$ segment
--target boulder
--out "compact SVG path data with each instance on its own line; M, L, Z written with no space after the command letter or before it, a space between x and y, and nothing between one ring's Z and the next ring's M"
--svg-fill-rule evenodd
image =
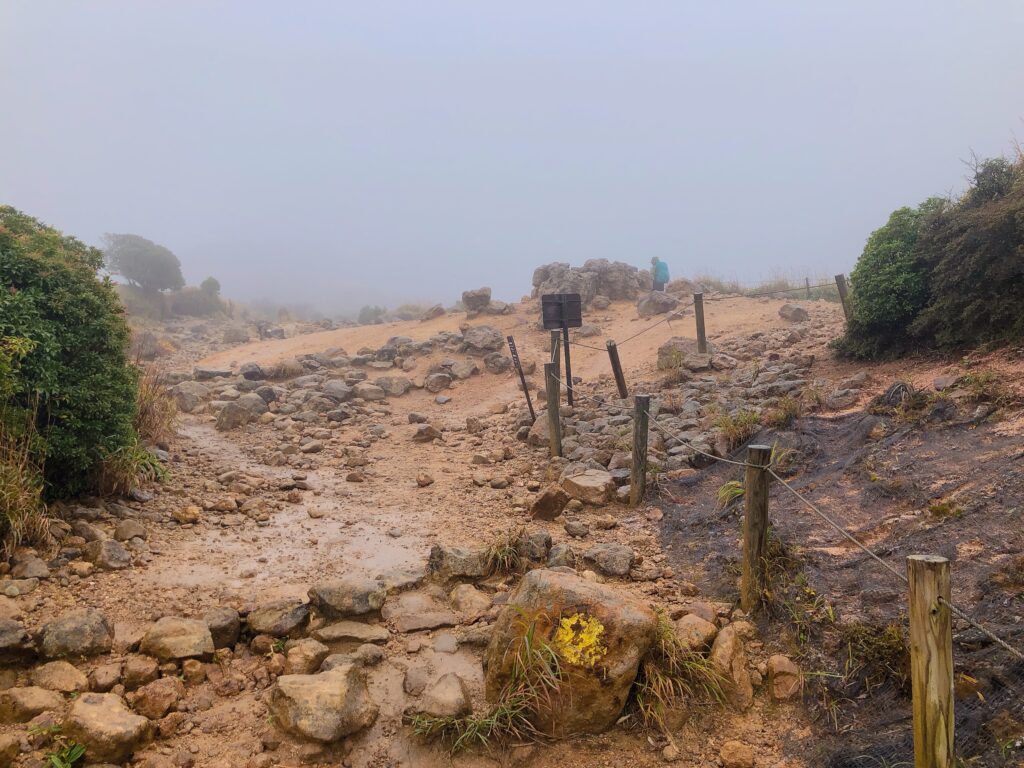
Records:
M449 601L454 609L465 616L471 617L481 615L491 607L492 601L489 596L471 584L460 584L453 588L449 595Z
M456 674L450 672L439 678L434 684L427 688L417 708L421 713L436 717L460 717L470 713L471 708L469 691L464 680Z
M215 649L209 628L204 621L174 617L162 617L145 633L140 644L140 652L156 657L163 662L191 658L199 658L212 655Z
M33 648L29 633L19 621L11 618L0 618L0 664L7 665L17 662L32 654Z
M229 431L245 425L249 423L253 420L254 414L244 407L236 402L228 402L218 412L215 424L216 429L220 431Z
M628 576L636 560L634 552L629 546L613 543L596 544L583 553L583 559L584 563L602 575L622 578Z
M753 748L749 745L743 742L735 740L729 740L724 743L721 748L719 753L720 763L723 768L754 768L755 764L755 753Z
M415 442L426 443L437 439L441 439L442 433L430 424L418 424L411 439Z
M383 390L388 397L398 397L403 395L413 388L413 382L406 377L394 376L378 377L374 383Z
M809 313L801 307L789 304L784 304L779 310L779 316L783 319L789 322L803 322L809 320Z
M354 385L352 391L353 396L368 401L380 401L386 399L386 391L379 386L362 380Z
M136 520L132 519L126 519L118 522L114 530L113 538L117 541L122 542L130 541L133 538L148 539L148 533L144 526Z
M530 508L530 514L533 519L548 520L553 520L561 514L571 497L567 492L557 485L550 485L535 499Z
M613 496L616 487L612 475L607 471L595 469L587 469L581 472L564 477L561 482L562 489L572 498L592 505L601 506L607 503Z
M381 581L357 576L348 576L316 584L308 591L311 606L322 616L328 619L338 619L378 612L383 605L387 594L385 586Z
M310 607L300 600L288 599L283 599L260 604L247 615L247 622L253 634L263 634L275 637L294 637L300 634L309 621Z
M65 693L81 692L89 689L89 684L86 675L69 662L62 660L58 660L41 665L32 671L31 678L33 685L47 690Z
M779 654L770 656L767 666L769 688L772 699L776 701L788 701L798 696L802 689L803 682L801 670L793 661L786 656Z
M210 396L210 391L207 386L195 381L184 381L172 387L169 391L179 410L190 413L200 407Z
M289 642L285 655L285 668L288 674L297 675L311 674L317 671L330 652L330 648L318 640L311 638L305 638Z
M0 723L25 723L45 712L62 710L64 704L64 700L60 693L39 687L14 687L0 691Z
M717 627L711 622L694 613L688 613L675 622L676 634L683 645L695 652L702 652L707 649L714 640L718 631Z
M708 342L708 354L699 353L696 340L683 337L672 337L659 347L657 358L657 369L662 370L678 370L683 369L695 372L707 370L711 367L711 355L714 351L714 345Z
M494 703L513 675L515 657L526 633L532 629L552 644L561 658L562 678L559 690L552 695L550 708L535 717L535 726L543 732L555 736L601 732L614 725L621 713L637 673L639 663L654 643L658 619L649 607L610 588L562 571L536 569L525 575L499 616L486 652L485 690L489 702Z
M484 362L485 368L489 373L498 375L507 373L512 369L513 363L512 358L501 352L493 352L488 354L484 358Z
M336 402L344 402L350 399L353 394L353 388L340 379L331 379L324 383L321 389L324 395Z
M174 708L177 703L185 698L185 688L183 682L176 677L164 677L153 681L143 686L129 696L129 701L133 709L138 713L151 720L157 720L163 717Z
M439 392L450 387L452 382L452 376L446 373L437 372L428 375L424 381L424 387L428 392L435 393Z
M127 568L131 565L131 556L122 543L112 539L103 539L90 542L83 548L83 558L103 570L121 570Z
M323 743L331 743L356 733L372 725L378 715L378 708L371 700L367 689L363 670L354 663L344 663L324 673L313 675L286 675L279 677L269 693L268 707L277 724L285 731L299 737Z
M75 700L63 723L62 732L68 738L85 746L90 763L109 762L119 764L127 762L135 751L139 749L152 737L153 727L148 719L131 712L119 696L109 693L85 693Z
M488 287L483 287L478 289L465 291L462 294L462 302L465 308L468 313L480 312L486 309L491 301L491 289Z
M470 327L463 333L463 346L467 353L481 356L494 351L503 350L505 343L505 337L495 328L488 325Z
M442 304L435 304L424 312L419 319L424 322L444 316L446 311Z
M241 625L239 614L236 610L229 607L218 607L210 610L203 616L203 620L209 629L215 649L233 647L239 638Z
M457 547L438 545L434 545L431 550L427 567L429 573L448 579L465 578L483 578L488 575L489 567L488 549L481 547Z
M670 294L660 291L653 291L642 296L637 303L637 311L639 316L643 318L648 318L660 314L664 314L675 310L679 305L679 300Z
M43 626L40 647L42 656L50 659L68 657L88 657L109 653L112 647L113 637L113 629L105 617L94 609L87 608L75 610L64 614Z
M249 362L242 364L239 370L240 375L245 379L251 381L260 381L266 378L266 375L261 366L255 362Z
M753 704L753 688L747 668L747 659L742 638L735 622L721 629L713 643L709 658L712 666L724 682L723 687L728 699L737 709L745 710Z

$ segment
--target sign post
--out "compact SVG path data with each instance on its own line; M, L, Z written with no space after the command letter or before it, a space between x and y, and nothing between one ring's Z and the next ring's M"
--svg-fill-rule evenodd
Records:
M571 368L570 348L568 329L582 327L582 304L580 294L551 294L541 296L543 328L550 330L557 330L561 328L565 359L565 381L567 393L567 401L569 406L573 406L573 386Z
M512 359L520 379L522 388L526 398L532 422L536 422L536 417L531 398L513 336L508 334L507 341Z

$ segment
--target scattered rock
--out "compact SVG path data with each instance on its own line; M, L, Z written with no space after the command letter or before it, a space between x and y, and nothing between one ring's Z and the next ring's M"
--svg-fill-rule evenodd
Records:
M43 627L40 648L42 656L51 659L66 657L88 657L109 653L112 647L113 637L113 629L105 617L97 611L86 607L63 614Z
M321 615L329 619L337 619L377 612L383 605L387 594L384 584L380 581L363 577L349 576L314 585L308 593L312 607Z
M567 476L561 482L562 487L569 497L597 506L605 505L611 498L616 486L612 475L607 471L595 469L587 469L579 473Z
M62 710L64 703L64 699L58 692L38 687L14 687L0 691L0 723L26 723L44 712Z
M428 563L428 571L444 578L482 578L488 575L489 563L487 548L454 547L439 545L434 545L431 550Z
M646 318L660 314L664 314L674 310L679 306L679 301L673 296L665 292L659 291L653 291L642 296L637 303L637 310L639 317Z
M239 615L237 611L228 607L220 607L209 610L202 618L208 627L214 644L215 649L233 647L238 640L240 634L241 624Z
M614 543L606 543L592 546L582 554L584 563L592 567L599 573L606 576L621 577L627 577L636 559L633 549L625 545Z
M261 604L247 615L247 623L254 634L264 634L274 637L296 637L308 623L310 608L300 600L282 599Z
M467 714L471 711L469 692L463 679L454 673L447 673L441 677L425 692L418 708L421 713L436 717L460 717Z
M801 307L789 304L784 304L779 310L778 314L781 318L790 322L804 322L809 320L809 313Z
M44 664L32 671L31 678L33 685L48 690L63 693L83 692L89 689L89 682L85 674L67 661L59 660Z
M752 747L742 742L734 740L731 740L724 743L719 754L721 765L725 768L754 768L755 762L755 754Z
M83 550L83 557L97 567L106 570L121 570L127 568L131 565L131 558L129 553L119 541L108 539L89 542Z
M105 761L119 764L128 761L134 752L140 748L151 738L153 730L149 720L130 711L118 695L107 693L85 693L74 701L62 727L65 736L85 746L90 762L94 763Z
M709 658L712 665L725 682L724 686L728 699L737 709L745 710L753 704L753 688L747 668L747 659L743 643L737 625L743 622L734 622L721 629L713 643Z
M334 742L367 728L376 720L378 708L370 699L362 669L350 663L316 675L286 675L279 677L270 692L268 706L278 725L286 731L300 737L324 743Z
M769 658L767 666L769 688L772 699L779 701L788 701L798 696L802 689L802 676L800 668L786 656L777 654Z
M164 662L189 658L200 658L212 655L215 649L210 630L204 621L174 617L162 617L144 635L140 644L140 652L150 655Z
M556 485L551 485L542 492L534 501L530 509L532 519L553 520L561 514L570 499L570 495L562 488Z
M677 620L675 626L677 635L682 643L692 651L703 651L709 647L716 637L718 630L715 624L694 613L689 613Z
M289 643L286 652L286 670L289 675L308 675L317 671L330 652L329 647L316 639L310 638L303 638Z
M449 601L455 610L467 616L477 616L487 611L491 606L491 598L471 584L460 584L453 589L449 595Z
M138 713L152 720L156 720L163 717L181 700L185 697L184 683L176 677L163 677L139 688L135 693L129 695L129 701L133 709Z

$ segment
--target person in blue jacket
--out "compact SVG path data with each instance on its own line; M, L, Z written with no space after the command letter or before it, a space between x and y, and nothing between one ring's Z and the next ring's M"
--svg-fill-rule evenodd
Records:
M657 257L651 258L653 281L653 291L664 291L666 285L669 280L669 270L666 262L662 261Z

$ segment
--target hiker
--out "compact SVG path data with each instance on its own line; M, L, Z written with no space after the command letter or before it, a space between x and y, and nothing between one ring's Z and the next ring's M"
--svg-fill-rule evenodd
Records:
M666 262L662 261L657 257L651 258L653 281L653 291L664 291L666 285L669 280L669 270Z

